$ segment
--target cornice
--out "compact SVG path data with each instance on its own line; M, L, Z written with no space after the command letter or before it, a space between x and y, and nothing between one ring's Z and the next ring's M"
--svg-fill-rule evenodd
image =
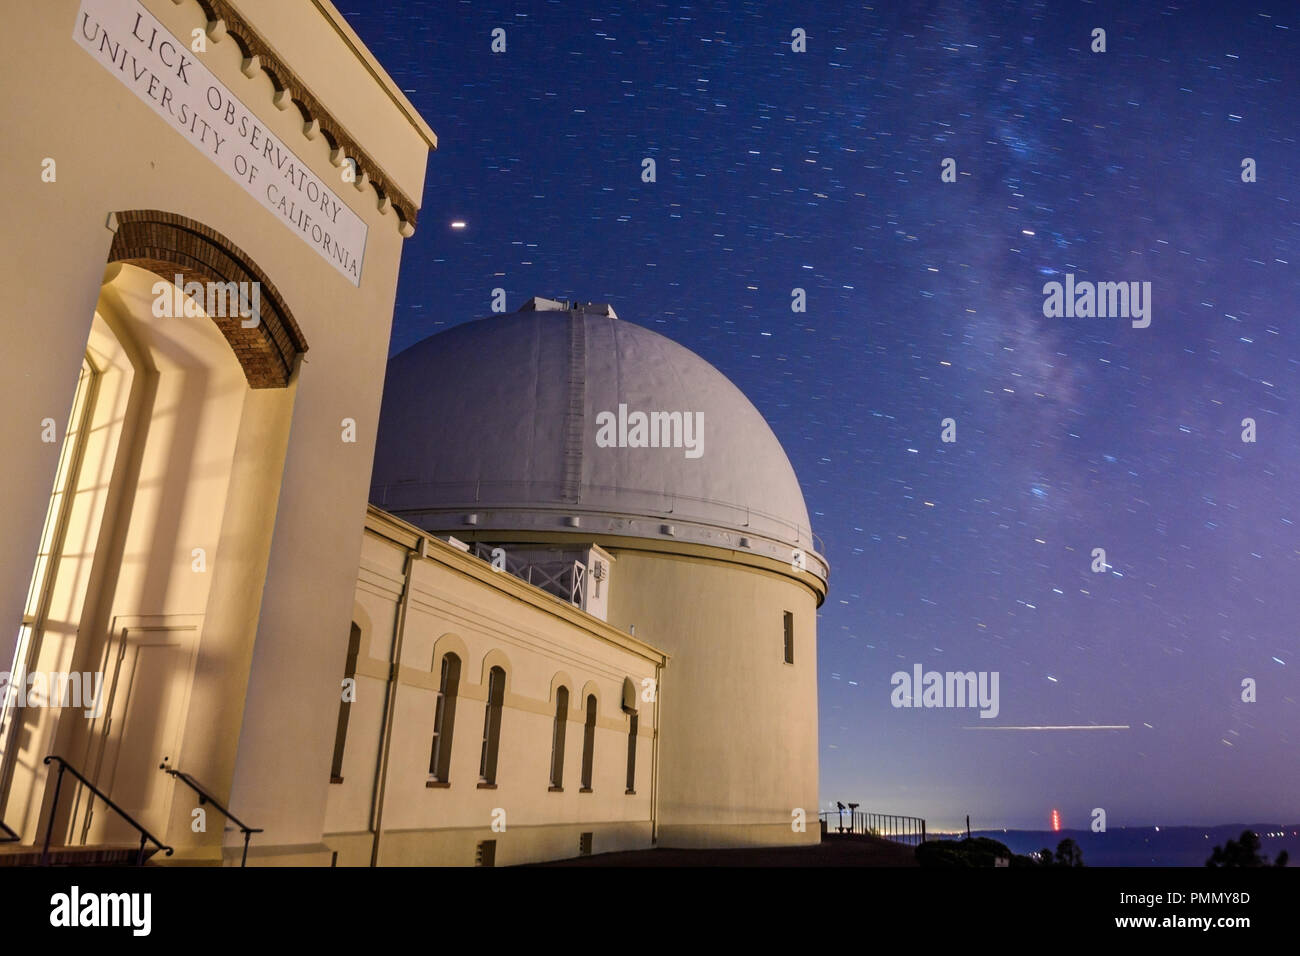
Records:
M195 0L207 18L205 29L209 41L218 43L229 37L243 53L242 73L251 78L261 71L267 75L275 91L272 102L280 111L296 107L303 120L302 134L310 141L322 136L329 145L331 164L340 168L349 158L356 163L356 180L353 184L358 191L373 189L377 207L382 214L395 212L399 231L405 238L413 234L419 207L324 105L272 47L228 0ZM178 7L187 0L171 0Z

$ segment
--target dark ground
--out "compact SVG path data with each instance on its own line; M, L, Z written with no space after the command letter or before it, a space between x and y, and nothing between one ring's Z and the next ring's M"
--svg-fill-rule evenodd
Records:
M913 867L917 865L912 847L866 836L850 836L826 835L817 846L721 849L669 849L663 848L603 854L544 863L536 866L621 867Z

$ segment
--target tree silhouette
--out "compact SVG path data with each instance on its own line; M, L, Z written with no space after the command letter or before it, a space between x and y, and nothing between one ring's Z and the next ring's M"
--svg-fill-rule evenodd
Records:
M1082 852L1073 839L1066 838L1059 843L1056 852L1056 865L1062 866L1079 867L1084 866Z
M1212 868L1226 867L1262 867L1267 866L1286 867L1289 860L1289 854L1284 849L1271 865L1267 857L1260 852L1261 844L1258 835L1250 830L1244 830L1238 840L1228 839L1223 846L1215 846L1211 855L1205 865Z

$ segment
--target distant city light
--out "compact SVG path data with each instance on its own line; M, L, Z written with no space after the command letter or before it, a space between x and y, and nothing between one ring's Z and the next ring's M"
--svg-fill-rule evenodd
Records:
M452 229L464 229L466 226L466 222L458 220L454 221L450 224Z

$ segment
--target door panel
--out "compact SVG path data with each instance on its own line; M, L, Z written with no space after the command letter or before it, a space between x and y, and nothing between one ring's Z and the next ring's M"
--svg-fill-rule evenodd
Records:
M173 627L124 628L115 673L111 676L110 719L105 728L104 761L96 782L118 805L159 838L165 841L175 781L158 768L167 757L172 765L180 765L178 752L192 682L197 629L191 626ZM86 834L87 842L137 842L140 834L110 809L97 803Z

